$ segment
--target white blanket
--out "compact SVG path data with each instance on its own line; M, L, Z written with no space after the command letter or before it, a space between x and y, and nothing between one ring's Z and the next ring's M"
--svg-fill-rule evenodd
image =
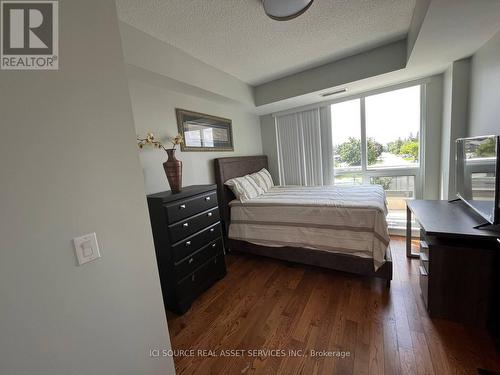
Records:
M350 187L301 187L295 186L273 187L266 193L244 203L235 200L230 203L231 211L231 221L229 229L229 238L236 239L267 246L283 246L302 247L346 254L373 259L375 271L385 262L385 254L390 241L386 219L387 209L384 189L377 185L362 185Z

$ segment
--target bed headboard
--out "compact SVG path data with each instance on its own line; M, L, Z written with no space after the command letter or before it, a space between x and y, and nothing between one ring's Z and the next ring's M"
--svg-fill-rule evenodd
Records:
M229 157L215 159L215 176L217 187L217 194L220 213L222 220L222 224L224 236L226 236L230 221L230 212L229 203L236 198L228 187L224 185L224 182L232 178L238 177L257 172L263 168L268 168L268 163L267 156L263 155L257 155L255 156Z

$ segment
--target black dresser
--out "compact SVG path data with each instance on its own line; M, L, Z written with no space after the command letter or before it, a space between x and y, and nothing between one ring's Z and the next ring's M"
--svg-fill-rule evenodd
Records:
M219 279L223 278L226 273L226 269L216 189L216 185L196 185L184 187L181 193L173 194L169 191L148 195L148 203L164 302L166 308L178 314L182 314L186 312L195 298Z

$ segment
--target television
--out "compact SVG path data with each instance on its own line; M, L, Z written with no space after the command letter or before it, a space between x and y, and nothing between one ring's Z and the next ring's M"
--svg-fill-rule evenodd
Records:
M496 225L500 224L500 203L499 198L500 176L500 136L479 136L481 137L461 138L456 140L456 186L457 196L488 222L484 224L488 224Z

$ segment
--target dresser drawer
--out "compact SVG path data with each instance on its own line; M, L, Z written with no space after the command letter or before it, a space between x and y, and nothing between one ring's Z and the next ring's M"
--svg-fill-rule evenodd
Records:
M202 195L197 196L182 200L176 201L175 203L169 204L165 206L169 223L171 224L189 217L199 212L204 211L217 206L217 195L216 191L212 191Z
M218 206L208 211L203 212L184 220L173 225L169 226L169 231L172 242L176 242L181 240L202 229L218 221L219 221L219 215Z
M179 281L176 288L176 295L181 304L192 299L202 292L215 282L216 280L222 278L226 272L225 262L223 253L217 256L212 258L197 269L193 273Z
M420 249L419 253L420 261L420 266L424 267L425 270L428 275L429 271L429 247L427 243L427 242L422 240L421 242L420 240Z
M175 269L176 279L179 280L191 273L196 269L206 262L211 258L223 252L222 238L219 238L206 246L200 249L186 258L179 262L175 264Z
M221 236L221 226L219 221L217 223L198 232L180 242L176 243L172 246L173 258L176 263L192 254L199 249L208 243L213 241Z
M426 270L423 266L419 266L419 281L421 292L422 298L427 309L428 307L428 278L429 278L428 274Z

